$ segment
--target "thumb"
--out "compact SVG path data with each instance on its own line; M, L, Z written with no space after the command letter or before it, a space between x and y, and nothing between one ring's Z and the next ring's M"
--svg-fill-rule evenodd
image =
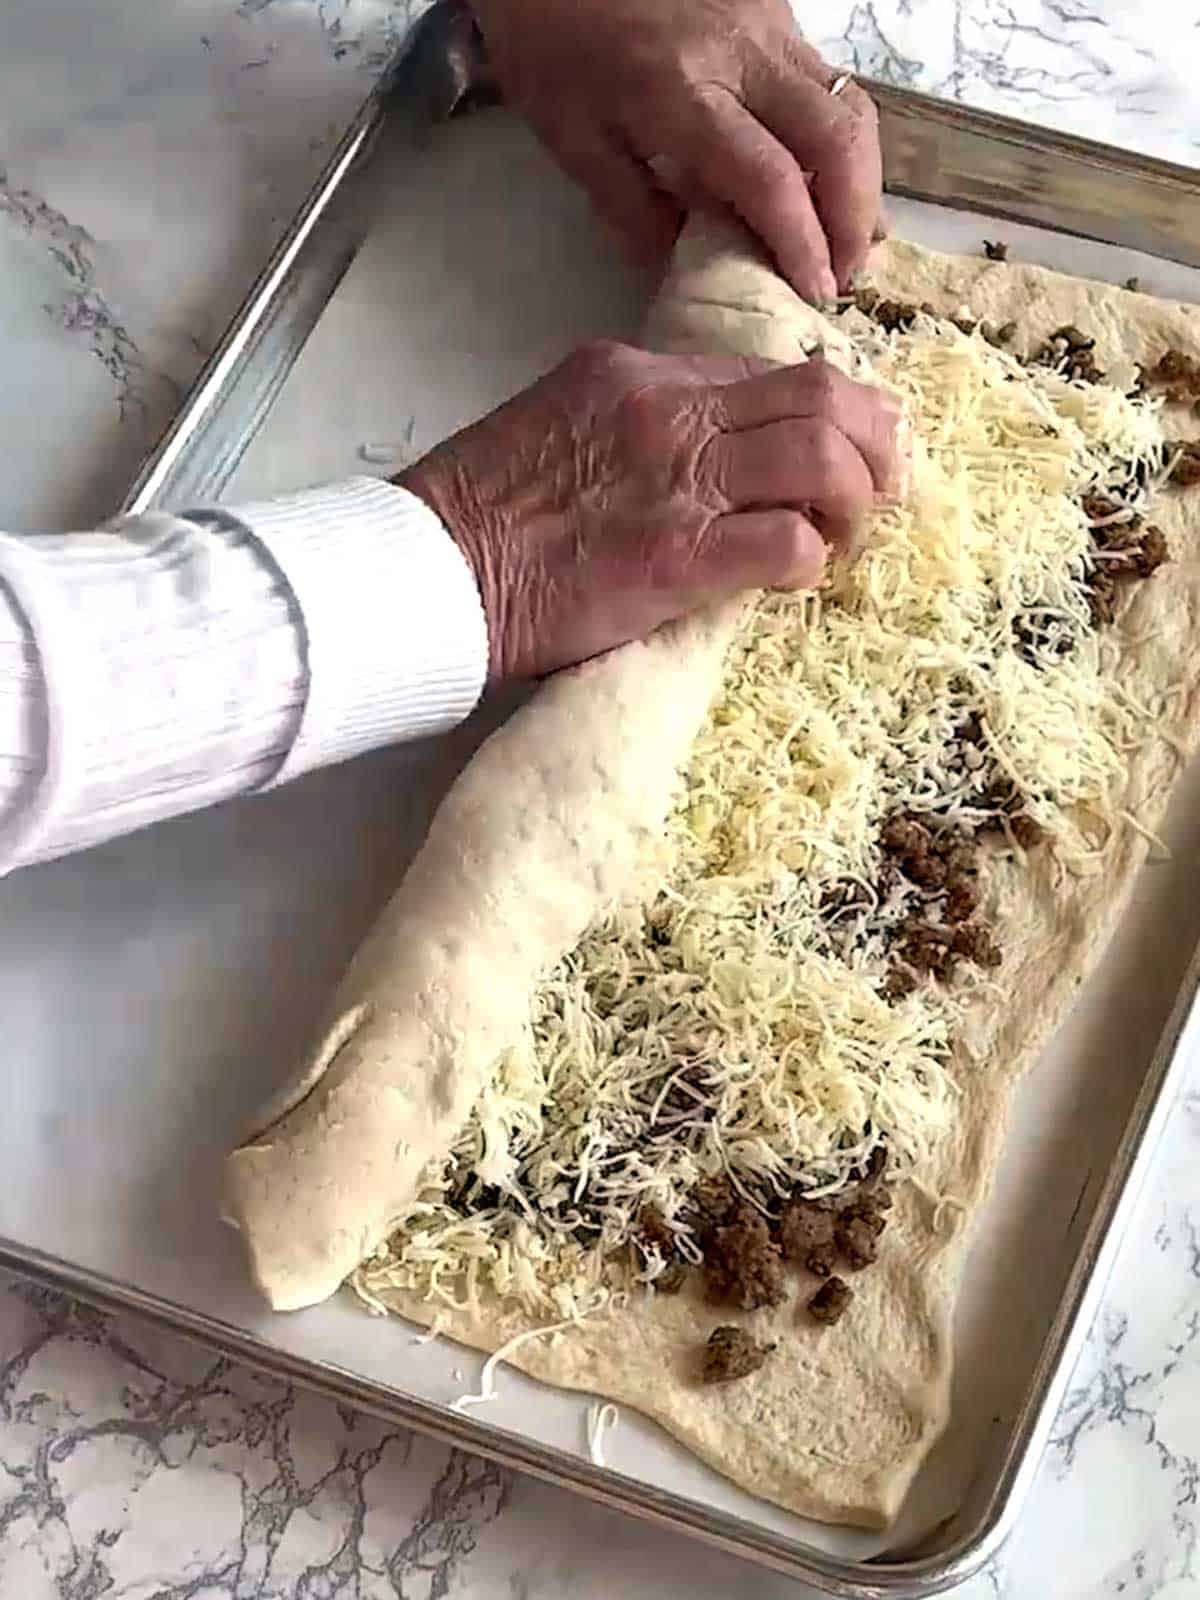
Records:
M697 551L695 577L706 593L715 597L758 588L800 589L818 586L825 570L827 550L823 536L809 519L795 510L776 509L725 514L711 522L708 535Z
M588 193L598 214L629 241L638 257L649 264L659 264L671 252L683 218L678 206L666 192L657 185L649 168L611 137L589 127L566 124L547 128L542 136L570 177Z

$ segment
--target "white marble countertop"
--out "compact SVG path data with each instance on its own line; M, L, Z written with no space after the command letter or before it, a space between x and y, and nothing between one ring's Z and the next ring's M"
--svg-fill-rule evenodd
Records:
M209 349L408 18L404 0L37 0L0 0L0 527L61 526L107 514ZM761 1597L797 1595L797 1587L420 1438L348 1413L129 1320L112 1321L40 1289L0 1279L0 1596L30 1600L399 1597L424 1600L650 1593L713 1600L743 1586ZM1000 1562L958 1592L962 1600L996 1596L1200 1596L1200 1087L1181 1103L1019 1529ZM866 72L1187 163L1200 163L1200 134L1191 87L1200 63L1200 5L1098 0L797 0L828 55Z

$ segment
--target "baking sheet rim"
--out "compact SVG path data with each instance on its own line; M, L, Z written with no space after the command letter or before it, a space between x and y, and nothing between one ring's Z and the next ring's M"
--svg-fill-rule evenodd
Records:
M1172 1088L1182 1076L1182 1041L1195 1011L1200 965L1198 950L1168 1019L1070 1274L1059 1311L1048 1327L993 1484L978 1517L943 1548L907 1561L885 1552L867 1561L838 1557L689 1499L482 1421L475 1421L327 1363L291 1354L235 1326L2 1236L0 1266L113 1311L131 1312L267 1372L396 1423L430 1434L647 1520L694 1535L731 1552L845 1596L934 1594L966 1580L995 1555L1019 1513L1064 1390L1173 1101ZM226 387L244 374L228 353L246 348L260 321L269 315L288 266L304 260L304 246L346 178L360 167L356 158L385 116L395 80L371 92L174 418L138 474L124 509L148 510L165 480L164 459L178 460L208 425ZM936 99L863 82L910 110L926 103L962 130L1074 160L1090 159L1156 183L1187 183L1189 170ZM957 1516L933 1532L949 1531Z

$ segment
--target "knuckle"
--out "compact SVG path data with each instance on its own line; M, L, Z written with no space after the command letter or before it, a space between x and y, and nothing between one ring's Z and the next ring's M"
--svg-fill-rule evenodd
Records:
M686 515L680 507L670 523L657 531L651 542L648 577L653 587L668 591L676 590L685 585L694 571L703 543L703 527L695 517Z
M901 405L896 398L883 390L871 385L860 385L861 394L856 397L856 403L862 406L868 423L877 438L886 441L894 437L898 429L902 413Z
M899 435L903 412L901 407L888 396L875 401L875 426L877 434L889 448L894 448Z
M674 433L672 407L665 403L662 389L654 383L644 383L629 389L621 395L619 413L622 431L638 446L654 451L662 449Z
M902 415L898 412L890 415L881 426L877 435L881 477L886 486L895 487L903 473L904 463L909 453L910 436L904 426Z
M847 132L843 144L848 162L852 168L875 162L879 149L877 127L862 117L856 117Z
M878 123L873 102L866 98L862 107L845 106L828 127L820 144L818 166L832 168L850 177L876 165L879 146Z
M713 80L720 82L728 70L729 62L724 59L720 49L714 49L712 37L704 29L690 29L675 41L665 68L671 79L683 92L702 92L704 84ZM663 76L663 68L659 66L659 75Z
M887 415L894 403L890 395L875 382L847 378L847 396L851 400L857 411L869 417Z
M876 104L872 97L857 82L849 86L843 97L848 110L852 112L852 120L859 133L863 131L872 132L878 127L878 112Z
M784 149L762 139L742 138L731 141L723 123L705 115L695 135L695 158L698 175L718 197L738 207L775 196L799 173L793 161Z
M785 191L795 172L790 160L768 149L756 149L746 153L743 159L742 186L748 198L762 202L771 200Z
M778 582L794 581L798 574L806 573L811 565L809 524L798 512L783 512L781 516L775 545L778 556Z
M822 414L832 412L837 405L841 387L837 370L826 360L810 360L804 368L810 401Z
M564 362L563 369L571 378L588 386L606 385L617 386L624 380L637 353L630 347L612 340L593 340L577 348Z
M836 426L828 419L819 417L811 419L807 432L807 451L808 473L816 494L823 498L837 494L842 487L844 453L842 436Z
M713 476L719 469L708 446L713 431L706 421L703 404L695 391L649 380L626 388L619 398L616 412L618 433L626 458L643 461L661 484L691 482L698 492L720 492Z
M714 433L701 442L695 452L690 485L690 496L700 505L716 508L730 503L733 498L733 474L730 448L725 440L730 436Z

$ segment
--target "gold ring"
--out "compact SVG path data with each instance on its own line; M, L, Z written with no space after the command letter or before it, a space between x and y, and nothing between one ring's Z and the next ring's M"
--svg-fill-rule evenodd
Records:
M854 80L854 74L850 72L844 72L838 75L830 87L829 92L831 96L839 96Z

